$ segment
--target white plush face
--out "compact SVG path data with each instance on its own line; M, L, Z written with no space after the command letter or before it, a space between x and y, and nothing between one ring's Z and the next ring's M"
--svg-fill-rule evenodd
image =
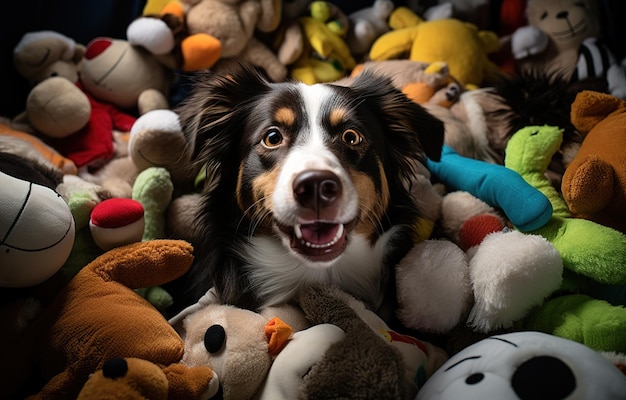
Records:
M2 190L0 209L0 286L9 287L28 287L42 282L50 277L61 268L69 256L74 242L75 232L74 219L66 202L58 193L47 187L22 180L0 172L0 186Z
M575 399L613 399L622 398L626 392L626 377L611 362L595 351L579 343L539 332L517 332L490 337L470 346L453 356L432 375L418 394L417 400L472 399Z
M154 58L145 51L132 45L128 41L105 38L97 38L88 44L84 57L80 65L80 78L88 93L92 94L95 98L115 105L122 108L129 109L136 107L139 96L142 92L148 89L156 89L165 94L169 83L164 69Z

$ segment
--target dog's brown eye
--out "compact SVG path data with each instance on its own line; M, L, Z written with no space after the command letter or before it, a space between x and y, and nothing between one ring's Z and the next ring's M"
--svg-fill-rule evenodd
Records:
M281 133L277 130L275 129L270 129L265 135L263 138L262 143L265 147L270 148L272 148L281 145L283 141L283 137Z
M347 144L354 146L359 145L363 140L363 138L361 134L351 129L347 129L349 130L344 131L342 135L342 141Z

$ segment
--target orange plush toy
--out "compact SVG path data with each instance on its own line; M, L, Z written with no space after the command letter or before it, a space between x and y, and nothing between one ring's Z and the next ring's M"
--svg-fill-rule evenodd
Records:
M626 102L614 96L594 91L581 91L576 97L571 109L571 119L574 126L584 137L583 143L564 173L561 187L563 196L573 215L594 221L626 233Z
M90 376L102 368L108 360L116 358L138 358L159 365L168 381L168 400L208 399L218 392L218 378L209 366L188 367L181 362L184 351L184 342L162 315L132 289L164 284L178 277L187 271L193 261L192 247L188 242L177 240L152 240L116 248L102 255L86 266L60 291L53 302L48 306L26 327L16 342L3 343L0 363L5 366L0 377L0 386L7 398L24 398L35 393L35 398L54 399L75 399Z

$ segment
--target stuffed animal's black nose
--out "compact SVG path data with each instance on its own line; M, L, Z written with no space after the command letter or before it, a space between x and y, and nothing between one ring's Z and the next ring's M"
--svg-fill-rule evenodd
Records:
M517 369L512 378L511 384L515 392L522 400L539 399L549 400L554 399L564 399L576 389L576 378L572 371L564 362L557 358L549 356L539 356L530 359L521 364Z
M340 196L342 191L342 186L340 180L333 172L325 170L309 170L300 173L295 179L293 183L293 190L296 201L303 207L315 210L321 209L333 204Z
M105 377L110 379L114 379L119 378L125 376L128 370L128 365L126 361L122 358L113 358L106 361L103 365L102 372Z

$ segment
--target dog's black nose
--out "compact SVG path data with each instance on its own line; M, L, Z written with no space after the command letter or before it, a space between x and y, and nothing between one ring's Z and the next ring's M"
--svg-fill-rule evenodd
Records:
M330 171L324 170L309 170L301 173L296 177L293 183L293 187L294 195L298 203L302 206L311 209L318 209L326 207L332 204L341 194L342 188L339 178L335 174Z

